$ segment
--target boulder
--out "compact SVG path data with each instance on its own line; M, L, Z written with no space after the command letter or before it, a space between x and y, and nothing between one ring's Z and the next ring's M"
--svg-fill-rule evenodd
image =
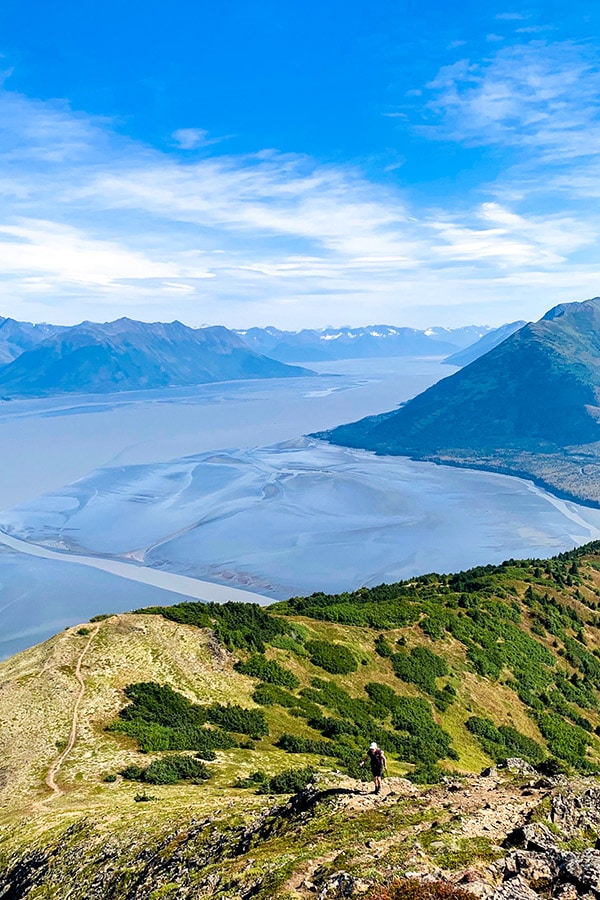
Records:
M582 852L565 854L563 880L573 883L581 893L592 891L595 895L600 895L600 851L590 849Z
M492 894L490 900L539 900L539 895L534 892L528 885L524 879L519 876L516 876L503 884Z

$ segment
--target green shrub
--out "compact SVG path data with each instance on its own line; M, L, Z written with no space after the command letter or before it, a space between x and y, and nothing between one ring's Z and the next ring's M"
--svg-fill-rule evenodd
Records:
M304 645L300 640L300 638L289 635L278 635L272 638L271 638L269 642L271 646L282 650L291 652L300 657L307 657L308 654Z
M277 746L286 752L293 754L315 754L327 756L336 756L336 745L330 741L311 740L287 733L284 733L277 742Z
M315 772L313 768L305 768L303 769L288 769L272 777L265 783L258 786L258 793L286 794L295 793L303 789L313 779Z
M391 658L394 652L392 647L389 643L384 635L380 633L375 640L375 650L377 654L383 658Z
M577 769L585 771L589 766L585 758L586 748L591 742L591 737L587 732L577 726L569 725L557 713L538 713L536 719L539 728L546 740L552 754L556 757L567 762Z
M442 690L438 689L435 679L448 674L448 668L445 660L425 647L414 647L409 651L401 650L393 654L391 660L394 671L397 677L406 682L415 684L423 691L431 695L440 709L446 709L451 703L456 695L454 689L448 685Z
M535 766L545 758L545 753L542 747L534 740L524 735L512 726L505 725L498 727L489 719L477 717L470 717L466 723L467 729L478 738L479 742L486 753L498 762L508 757L519 756Z
M257 604L230 602L224 604L195 602L190 601L166 607L158 606L135 610L139 614L158 615L176 622L203 628L212 628L221 643L228 648L264 652L265 646L274 638L288 633L290 626L286 621L272 614Z
M328 672L335 674L348 674L356 671L358 667L357 661L353 653L346 646L319 640L308 641L306 646L311 662Z
M427 755L439 759L446 757L450 751L451 738L434 720L431 707L427 701L417 698L398 697L392 713L392 721L395 728L399 730L405 731L419 739L426 749Z
M189 724L199 726L207 722L206 708L192 702L182 695L175 691L168 685L163 685L153 682L143 682L129 685L123 691L131 703L118 713L121 719L128 720L139 720L168 727L178 727L184 724Z
M264 771L259 770L244 778L238 778L233 785L236 788L248 788L260 786L268 783L269 777Z
M210 760L215 758L214 750L226 750L237 746L236 740L222 730L205 727L205 723L214 715L213 708L201 706L193 703L167 685L161 685L150 681L129 685L124 692L131 702L119 714L120 718L108 726L107 730L125 734L137 741L143 753L172 750L194 750L205 759Z
M134 802L138 803L143 802L152 802L158 799L156 796L148 794L145 790L142 792L136 793L134 796Z
M297 707L298 699L287 691L277 685L269 684L259 684L253 693L252 698L257 704L265 706L278 705L289 708Z
M144 768L134 765L127 766L120 774L126 779L150 784L161 785L175 784L181 781L187 781L193 783L200 783L210 778L210 773L204 764L199 760L189 756L175 755L161 758L151 763L148 767Z
M373 702L380 707L384 708L387 712L391 712L395 708L399 695L391 688L385 684L377 683L367 683L365 686L365 691Z
M259 739L268 734L268 726L262 710L247 709L237 705L227 705L215 704L206 708L206 716L211 723L219 726L225 730L247 735L252 738Z
M264 682L288 688L294 690L299 686L299 680L292 672L273 660L267 660L262 654L254 654L245 662L237 662L234 667L239 672L246 675L257 678Z
M419 764L406 777L415 784L424 785L439 784L446 773L442 769L435 765L429 764Z

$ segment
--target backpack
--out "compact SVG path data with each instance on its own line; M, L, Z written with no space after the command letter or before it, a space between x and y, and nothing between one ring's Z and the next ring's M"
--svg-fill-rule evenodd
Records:
M375 749L377 750L372 751L371 756L371 757L373 761L377 761L379 763L383 763L383 751L379 748Z

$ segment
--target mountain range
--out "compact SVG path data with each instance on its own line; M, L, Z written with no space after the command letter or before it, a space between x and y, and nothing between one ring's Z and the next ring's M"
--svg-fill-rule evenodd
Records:
M245 378L278 378L311 375L310 371L297 366L290 366L253 351L233 332L221 326L193 329L177 321L170 323L148 323L122 318L113 322L103 324L87 322L52 333L0 369L0 395L5 397L22 396L41 396L67 392L83 392L98 393L191 385Z
M540 321L523 326L497 346L394 411L354 422L318 436L335 443L391 454L526 475L569 497L600 504L600 297L578 303L561 304L548 312Z
M108 323L85 322L71 327L21 322L5 317L0 320L0 395L6 398L18 396L41 396L65 392L106 392L190 385L243 378L291 377L308 374L308 370L289 364L299 360L315 361L402 356L441 356L463 351L472 345L484 352L488 345L479 340L501 340L502 329L474 326L453 329L431 328L425 331L381 325L359 328L283 331L270 327L235 332L220 326L191 328L179 323L146 323L124 318ZM462 364L451 356L448 361L456 365Z
M385 325L374 325L357 328L344 327L293 331L282 331L273 327L255 328L237 332L254 350L285 362L310 362L358 358L378 358L404 356L442 356L453 353L474 343L495 329L485 326L468 326L452 329L437 327L423 330Z
M515 322L505 324L484 334L481 338L474 343L466 347L461 349L447 357L443 362L447 364L462 367L469 364L492 349L497 346L525 325L528 324L524 321L520 320Z

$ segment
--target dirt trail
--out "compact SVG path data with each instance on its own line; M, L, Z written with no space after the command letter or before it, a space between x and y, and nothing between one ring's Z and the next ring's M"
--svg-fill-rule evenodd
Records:
M81 667L85 656L100 627L98 622L92 630L86 643L77 660L75 671L75 676L80 686L73 710L70 733L67 743L63 751L51 765L46 776L45 783L53 793L45 802L49 801L65 793L56 782L56 777L60 769L72 750L76 742L78 721L78 713L80 705L85 693L85 683L81 673Z

